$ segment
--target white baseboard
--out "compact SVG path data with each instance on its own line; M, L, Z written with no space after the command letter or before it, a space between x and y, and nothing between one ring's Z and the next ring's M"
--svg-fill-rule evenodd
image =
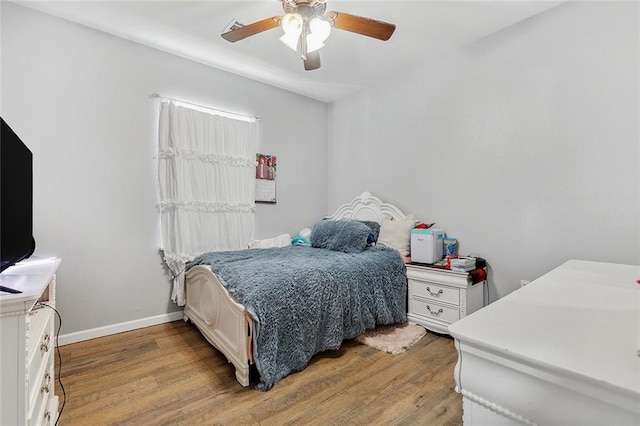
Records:
M111 325L62 335L58 337L58 344L62 346L78 342L106 336L151 326L183 319L183 311L169 313Z

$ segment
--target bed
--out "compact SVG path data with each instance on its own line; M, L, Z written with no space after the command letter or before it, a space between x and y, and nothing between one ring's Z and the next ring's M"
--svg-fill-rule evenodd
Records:
M186 303L184 309L184 319L192 322L209 342L234 365L236 378L242 386L249 386L250 365L255 365L260 377L257 389L265 391L291 372L302 370L314 354L329 349L338 349L343 340L352 338L377 325L406 322L406 277L402 255L404 247L398 248L394 238L408 244L409 233L414 224L413 218L402 213L398 208L365 192L348 203L342 205L333 214L314 224L314 247L296 246L203 254L190 262L185 277ZM377 246L358 250L329 249L322 245L320 236L324 230L346 225L361 234L363 224L382 224ZM265 286L266 279L274 281ZM307 255L317 260L309 261Z

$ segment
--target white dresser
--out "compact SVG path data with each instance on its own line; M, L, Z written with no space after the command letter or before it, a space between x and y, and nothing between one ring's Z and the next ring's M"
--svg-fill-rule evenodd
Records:
M484 281L472 285L472 277L467 272L458 272L413 264L407 264L408 294L408 320L413 323L419 324L430 330L440 333L448 333L448 325L483 307L484 295Z
M464 423L482 425L533 424L548 425L640 425L640 284L640 266L572 260L466 318L448 326L458 351L458 360L455 370L456 390L463 395Z
M55 424L58 414L58 399L55 395L54 353L55 339L54 331L55 313L50 307L55 307L55 274L61 260L57 258L47 259L40 259L32 257L7 269L0 274L0 285L23 291L19 294L0 292L0 392L0 425L42 425Z

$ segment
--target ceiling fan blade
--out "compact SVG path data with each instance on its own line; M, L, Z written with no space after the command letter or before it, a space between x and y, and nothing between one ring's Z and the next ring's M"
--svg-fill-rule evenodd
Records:
M262 32L279 26L281 16L273 16L256 22L233 29L222 34L221 35L224 39L231 42L235 42Z
M393 24L388 23L341 12L331 11L327 13L327 17L334 22L334 27L343 30L352 32L385 41L391 37L395 30L396 26Z
M321 65L319 52L317 49L316 51L309 53L306 54L306 59L303 59L304 63L304 67L306 71L314 70L320 68Z

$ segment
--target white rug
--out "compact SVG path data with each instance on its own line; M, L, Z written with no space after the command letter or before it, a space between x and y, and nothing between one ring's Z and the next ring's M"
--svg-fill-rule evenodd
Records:
M413 345L426 334L426 330L422 326L406 323L377 327L376 329L370 330L355 339L358 342L392 354L400 354L404 352Z

